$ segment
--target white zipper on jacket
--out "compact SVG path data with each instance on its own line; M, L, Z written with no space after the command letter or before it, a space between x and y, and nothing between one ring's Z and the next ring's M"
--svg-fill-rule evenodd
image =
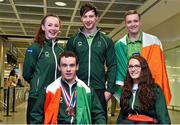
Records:
M75 84L67 84L69 85L70 97L71 97L70 99L70 103L71 105L72 97L72 86ZM72 125L74 118L74 116L71 116L71 121L70 121Z
M91 71L90 73L91 69L91 63L90 65L91 61L91 47L92 41L89 45L88 43L89 47L89 56L88 69L88 86L90 86L90 77Z
M67 84L69 85L69 86L70 98L72 95L72 85Z
M36 91L38 91L39 81L39 76L36 84L37 86Z
M134 106L136 94L136 91L132 93L133 95L133 99L131 107L134 111Z
M90 81L91 69L90 71L91 67L91 62L90 64L91 60L91 45L93 41L94 38L99 30L100 30L100 29L96 31L96 33L95 33L91 43L89 44L87 40L86 35L80 30L81 33L85 36L87 43L89 47L89 55L88 60L89 58L88 65L88 80L87 85L90 86Z
M133 96L133 100L131 106L131 107L134 111L134 106L136 95L137 90L138 88L138 84L133 84L132 92Z
M55 78L54 76L55 79L53 80L56 80L57 76L56 72L57 74L57 59L56 55L54 51L54 47L56 43L55 41L52 41L52 51L54 56L55 62Z
M89 56L88 69L88 86L90 86L90 82L91 70L91 46L95 36L96 36L96 35L98 31L99 30L97 30L93 37L91 42L90 43L89 45L88 43L89 47ZM87 42L88 42L88 41L87 40Z

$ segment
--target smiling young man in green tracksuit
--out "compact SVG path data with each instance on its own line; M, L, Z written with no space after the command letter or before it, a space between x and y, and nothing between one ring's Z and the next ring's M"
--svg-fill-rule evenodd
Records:
M80 66L78 71L77 76L82 80L89 86L95 89L95 90L106 113L107 115L107 103L108 101L111 97L114 91L115 76L116 70L116 64L114 46L111 38L110 38L103 33L96 27L96 23L98 19L98 13L96 9L97 8L90 4L86 4L82 6L80 10L81 20L84 26L83 28L68 40L67 45L67 50L71 50L75 52L78 58L78 59ZM105 71L105 70L105 65L106 63L107 71ZM106 86L106 81L107 83L107 89Z

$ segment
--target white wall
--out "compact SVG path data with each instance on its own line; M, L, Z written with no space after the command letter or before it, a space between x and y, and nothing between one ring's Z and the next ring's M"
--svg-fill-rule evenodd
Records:
M171 104L170 105L176 106L180 106L180 101L179 97L180 91L180 57L179 59L180 55L180 47L164 52L164 54L166 58L166 64L168 75L172 96Z

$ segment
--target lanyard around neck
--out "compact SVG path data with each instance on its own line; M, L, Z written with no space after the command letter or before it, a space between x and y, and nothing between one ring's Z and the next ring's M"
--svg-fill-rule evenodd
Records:
M61 84L60 88L62 89L63 96L65 100L67 107L75 107L76 101L76 90L75 88L71 95L69 95L63 85Z

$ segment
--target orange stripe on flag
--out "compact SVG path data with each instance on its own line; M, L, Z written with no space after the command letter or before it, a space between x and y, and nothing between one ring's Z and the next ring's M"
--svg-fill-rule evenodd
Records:
M164 93L165 98L167 105L169 105L171 100L171 93L169 85L167 73L166 69L165 64L163 53L159 45L149 45L151 46L144 47L142 48L141 55L146 59L148 63L154 79L155 79L155 82L160 85Z

